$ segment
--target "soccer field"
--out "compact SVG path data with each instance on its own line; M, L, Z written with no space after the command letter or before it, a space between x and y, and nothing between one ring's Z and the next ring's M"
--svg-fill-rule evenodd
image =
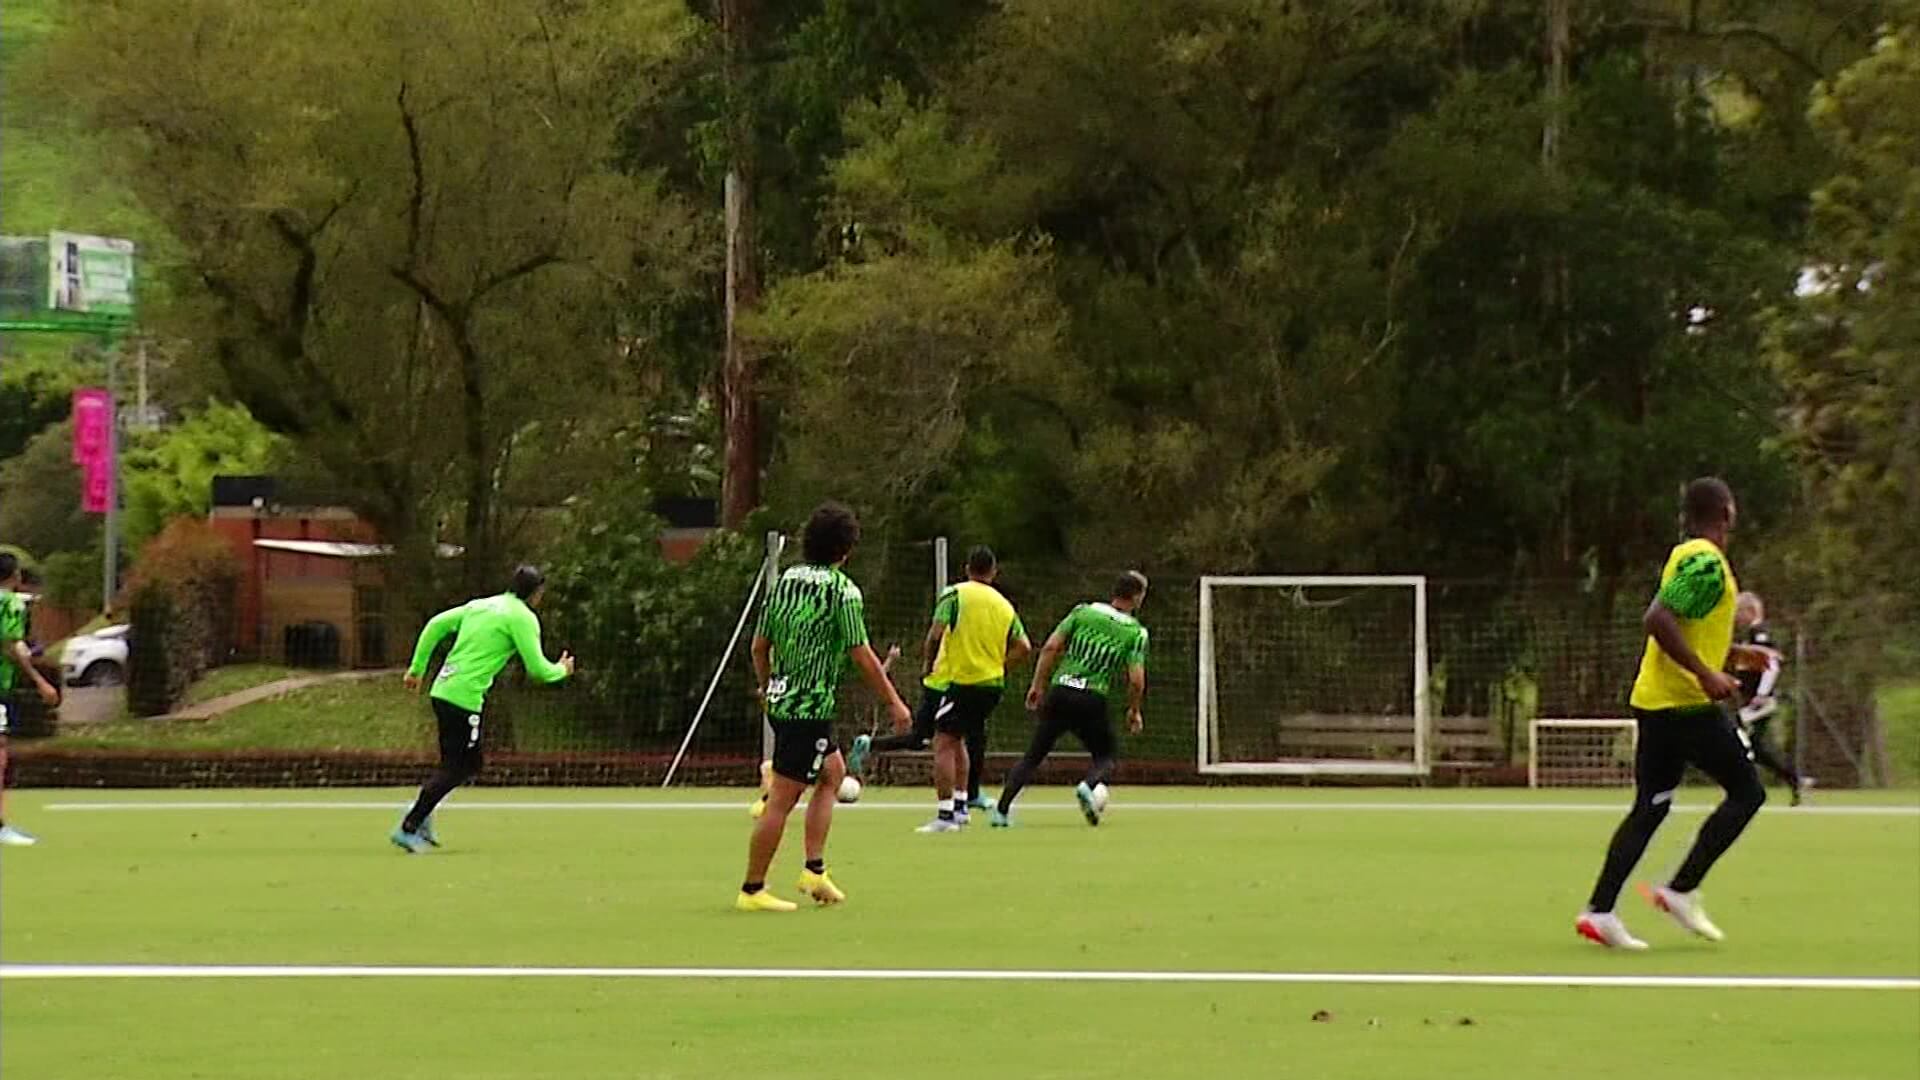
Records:
M914 835L931 799L919 790L877 790L838 817L829 860L850 902L783 916L732 912L747 837L746 791L462 790L440 814L441 853L405 857L385 842L407 791L14 792L8 815L43 836L40 847L5 851L0 896L0 1072L12 1077L695 1077L805 1072L829 1075L1456 1077L1914 1077L1920 1074L1920 800L1911 792L1824 796L1811 812L1771 804L1705 887L1728 943L1693 942L1632 897L1621 909L1652 952L1607 954L1571 932L1624 792L1118 789L1107 824L1086 828L1062 788L1031 790L1013 830ZM1716 792L1688 788L1642 870L1673 866ZM796 820L770 883L789 897L800 854ZM35 965L113 965L66 977ZM206 965L270 966L220 979ZM342 967L465 969L350 973Z

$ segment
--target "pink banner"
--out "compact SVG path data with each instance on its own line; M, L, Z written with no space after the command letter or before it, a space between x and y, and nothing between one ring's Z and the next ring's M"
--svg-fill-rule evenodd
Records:
M87 462L108 452L108 439L113 418L112 402L108 391L98 388L76 388L72 394L72 413L74 428L73 462L84 467Z
M73 391L72 410L74 426L73 461L83 469L82 510L89 513L106 513L113 498L113 458L111 440L114 421L114 409L111 397L106 390L98 388L80 388Z

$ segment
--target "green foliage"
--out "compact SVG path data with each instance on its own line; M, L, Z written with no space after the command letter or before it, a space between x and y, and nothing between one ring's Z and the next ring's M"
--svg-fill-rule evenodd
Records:
M99 516L83 513L80 507L82 472L72 461L73 427L70 420L63 420L35 434L20 455L0 463L0 536L48 559L60 552L86 551L95 547L101 532Z
M203 521L179 517L166 525L140 552L136 575L130 584L132 616L130 640L128 699L133 716L156 716L168 713L201 675L225 659L233 624L233 604L242 566L223 536Z
M52 601L66 607L97 611L103 608L103 573L104 551L97 541L92 547L82 550L57 552L47 557L43 564L47 593Z
M1769 358L1787 387L1786 441L1804 470L1808 501L1815 513L1805 553L1825 583L1847 593L1849 617L1865 615L1860 598L1885 597L1876 614L1897 622L1920 614L1920 590L1907 566L1920 540L1920 520L1911 503L1920 482L1920 314L1912 299L1920 279L1920 115L1912 105L1920 96L1920 13L1910 12L1905 22L1889 28L1872 52L1815 95L1809 117L1838 165L1834 175L1814 193L1810 278L1805 294L1774 311Z
M174 675L172 642L175 604L169 589L162 583L149 581L137 586L130 595L130 644L127 695L128 711L135 717L163 716L169 713L175 700L175 685L180 682Z
M69 356L43 353L20 359L8 358L0 368L0 462L23 452L33 436L67 417L71 408L71 392L94 377L93 365L76 363ZM8 335L8 343L14 341L14 335Z
M548 555L548 590L543 614L549 641L578 655L581 669L569 688L568 717L581 744L621 747L683 731L719 662L763 556L758 541L732 531L713 534L687 566L670 565L660 554L659 522L644 510L649 500L632 484L617 484L574 500L567 511L573 526L568 540ZM741 651L731 666L728 692L718 700L740 702L748 669ZM709 733L733 731L748 721L742 716L709 716Z
M161 8L135 0L80 0L44 59L46 75L77 69L97 74L71 86L75 107L115 148L116 175L183 247L168 273L179 298L153 311L152 322L198 344L188 362L201 389L237 403L337 478L399 548L403 564L425 563L440 518L458 520L471 580L491 579L509 530L502 493L533 489L556 462L599 453L604 428L633 414L647 396L648 342L621 327L693 286L706 258L694 215L649 172L618 172L611 162L617 122L688 40L690 19L670 0L554 0L477 9L458 0L393 5L366 0L303 7L194 0Z
M122 456L123 512L123 542L136 549L158 533L168 520L180 516L205 516L211 506L211 480L218 475L251 475L269 472L285 452L284 441L255 421L244 406L210 402L202 409L184 418L179 424L130 441Z

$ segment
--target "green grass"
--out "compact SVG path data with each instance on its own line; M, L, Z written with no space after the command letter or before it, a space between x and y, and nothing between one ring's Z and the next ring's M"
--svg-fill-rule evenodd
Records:
M182 701L183 706L197 705L217 698L267 685L275 682L314 674L313 672L269 663L257 664L236 664L213 669L187 689Z
M1910 681L1881 688L1878 698L1878 709L1887 749L1887 757L1891 772L1890 783L1899 786L1920 785L1920 681Z
M106 748L110 749L307 750L425 749L432 745L430 716L420 699L405 692L396 677L334 682L255 703L206 721L130 720L65 729L60 735L34 744L49 749Z
M727 908L740 875L748 821L740 810L488 809L477 803L657 799L644 791L461 792L441 815L442 853L406 858L384 845L396 808L85 812L50 810L49 802L290 799L403 804L409 792L16 793L10 817L42 834L41 847L5 851L0 946L9 962L250 963L1463 972L1920 976L1920 816L1837 816L1769 809L1717 871L1706 890L1729 943L1694 943L1632 901L1625 913L1656 949L1640 956L1599 952L1569 931L1615 817L1607 812L1224 810L1232 802L1616 802L1618 793L1121 790L1107 826L1084 828L1058 788L1031 792L1019 828L936 838L912 835L923 793L881 790L838 819L829 852L850 903L786 916L741 916ZM1920 992L907 982L894 983L572 979L9 981L0 1010L6 1075L333 1077L715 1076L812 1069L838 1076L900 1076L938 1069L1026 1076L1584 1077L1912 1077L1920 1032ZM1700 817L1677 813L1646 862L1650 871L1673 865ZM794 822L771 881L789 893L800 843ZM1223 808L1128 812L1139 803L1198 799ZM676 792L670 798L744 805L744 792ZM1836 793L1823 803L1862 805L1873 798ZM1878 798L1916 806L1907 791Z

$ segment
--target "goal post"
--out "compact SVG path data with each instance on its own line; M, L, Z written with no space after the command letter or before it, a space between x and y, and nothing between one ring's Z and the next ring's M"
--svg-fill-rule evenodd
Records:
M1634 785L1634 762L1637 749L1638 723L1629 718L1549 718L1532 720L1529 725L1528 774L1530 787L1618 787Z
M1426 775L1431 768L1426 579L1422 576L1262 576L1203 576L1198 585L1197 744L1198 770L1205 775Z

